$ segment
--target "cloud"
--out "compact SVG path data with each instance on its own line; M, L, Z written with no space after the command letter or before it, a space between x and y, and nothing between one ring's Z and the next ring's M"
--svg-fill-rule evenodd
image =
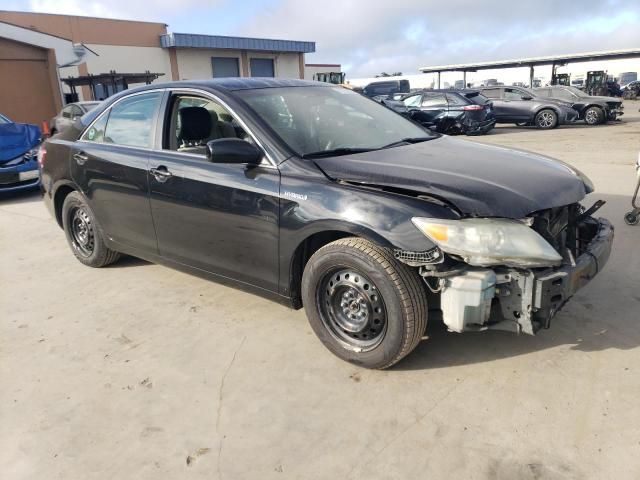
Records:
M198 16L198 9L209 8L218 5L222 6L223 1L209 0L155 0L149 1L119 0L88 1L84 0L29 0L29 9L35 12L112 18L162 22L169 23L173 14L189 11Z
M383 71L401 71L405 73L416 73L419 66L459 63L611 49L640 47L640 30L636 27L640 18L640 4L613 0L582 0L578 3L573 2L540 0L534 3L517 3L500 0L473 2L462 0L435 1L415 0L396 0L392 3L379 1L325 0L311 10L306 2L283 0L275 5L262 8L244 27L242 33L249 35L317 41L317 53L310 58L315 62L336 62L350 66L349 77L370 76Z
M313 3L297 0L157 0L152 2L131 0L28 0L32 11L168 22L171 31L234 35L316 41L317 53L306 56L309 62L326 63L341 63L351 78L371 76L384 71L401 71L406 74L418 73L418 67L423 66L518 58L544 55L640 47L640 3L620 0L583 0L579 2L556 0L538 0L534 2L452 0L325 0Z

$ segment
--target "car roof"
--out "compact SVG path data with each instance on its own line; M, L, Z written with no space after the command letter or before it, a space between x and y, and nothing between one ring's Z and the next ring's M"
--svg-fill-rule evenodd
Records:
M477 89L454 89L448 88L450 89L442 89L426 90L424 91L429 91L447 93L457 93L463 95L471 93L479 93L481 92Z

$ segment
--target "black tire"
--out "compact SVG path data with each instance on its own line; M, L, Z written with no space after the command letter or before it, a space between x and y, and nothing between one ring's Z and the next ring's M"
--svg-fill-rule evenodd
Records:
M640 221L640 215L634 212L629 212L627 213L626 213L624 218L625 222L629 225L637 225Z
M63 203L62 212L63 227L68 242L72 251L78 260L85 265L96 268L103 267L117 261L120 257L120 253L110 249L105 245L102 231L91 209L83 197L79 192L75 191L68 194Z
M534 122L537 128L542 129L552 129L558 127L558 117L555 111L551 109L543 109L537 113L535 117Z
M594 106L590 106L585 112L585 123L588 125L597 125L605 122L605 116L604 112L601 108Z
M311 257L304 270L302 282L302 295L306 313L312 328L324 345L339 358L365 368L382 369L390 367L407 355L417 346L425 331L428 313L426 295L421 279L416 270L398 262L389 251L361 238L351 237L335 241L321 248ZM348 316L353 312L365 316L352 322L364 322L348 331L342 329L352 327L343 323L352 321ZM350 303L345 307L342 303L338 306L337 301ZM347 297L353 291L357 297Z

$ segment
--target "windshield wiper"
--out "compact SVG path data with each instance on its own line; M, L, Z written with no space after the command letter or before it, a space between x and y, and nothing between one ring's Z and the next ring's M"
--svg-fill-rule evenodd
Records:
M301 157L305 159L312 158L318 158L336 156L368 152L376 149L368 148L363 148L341 147L338 148L325 150L303 154Z
M399 146L406 144L412 144L432 140L439 137L435 135L431 136L425 137L410 137L402 139L398 141L393 142L379 148L382 149L391 148Z

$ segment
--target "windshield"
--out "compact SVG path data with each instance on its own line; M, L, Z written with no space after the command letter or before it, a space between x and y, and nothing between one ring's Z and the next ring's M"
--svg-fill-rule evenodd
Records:
M0 124L6 124L11 123L9 119L6 117L0 114Z
M569 86L565 88L575 95L579 97L588 97L589 95L577 88L573 86Z
M407 119L378 103L348 89L337 87L285 87L237 91L236 92L281 138L286 144L300 156L313 153L343 149L345 154L350 150L373 150L394 144L408 138L412 139L425 137L436 138L433 134Z

